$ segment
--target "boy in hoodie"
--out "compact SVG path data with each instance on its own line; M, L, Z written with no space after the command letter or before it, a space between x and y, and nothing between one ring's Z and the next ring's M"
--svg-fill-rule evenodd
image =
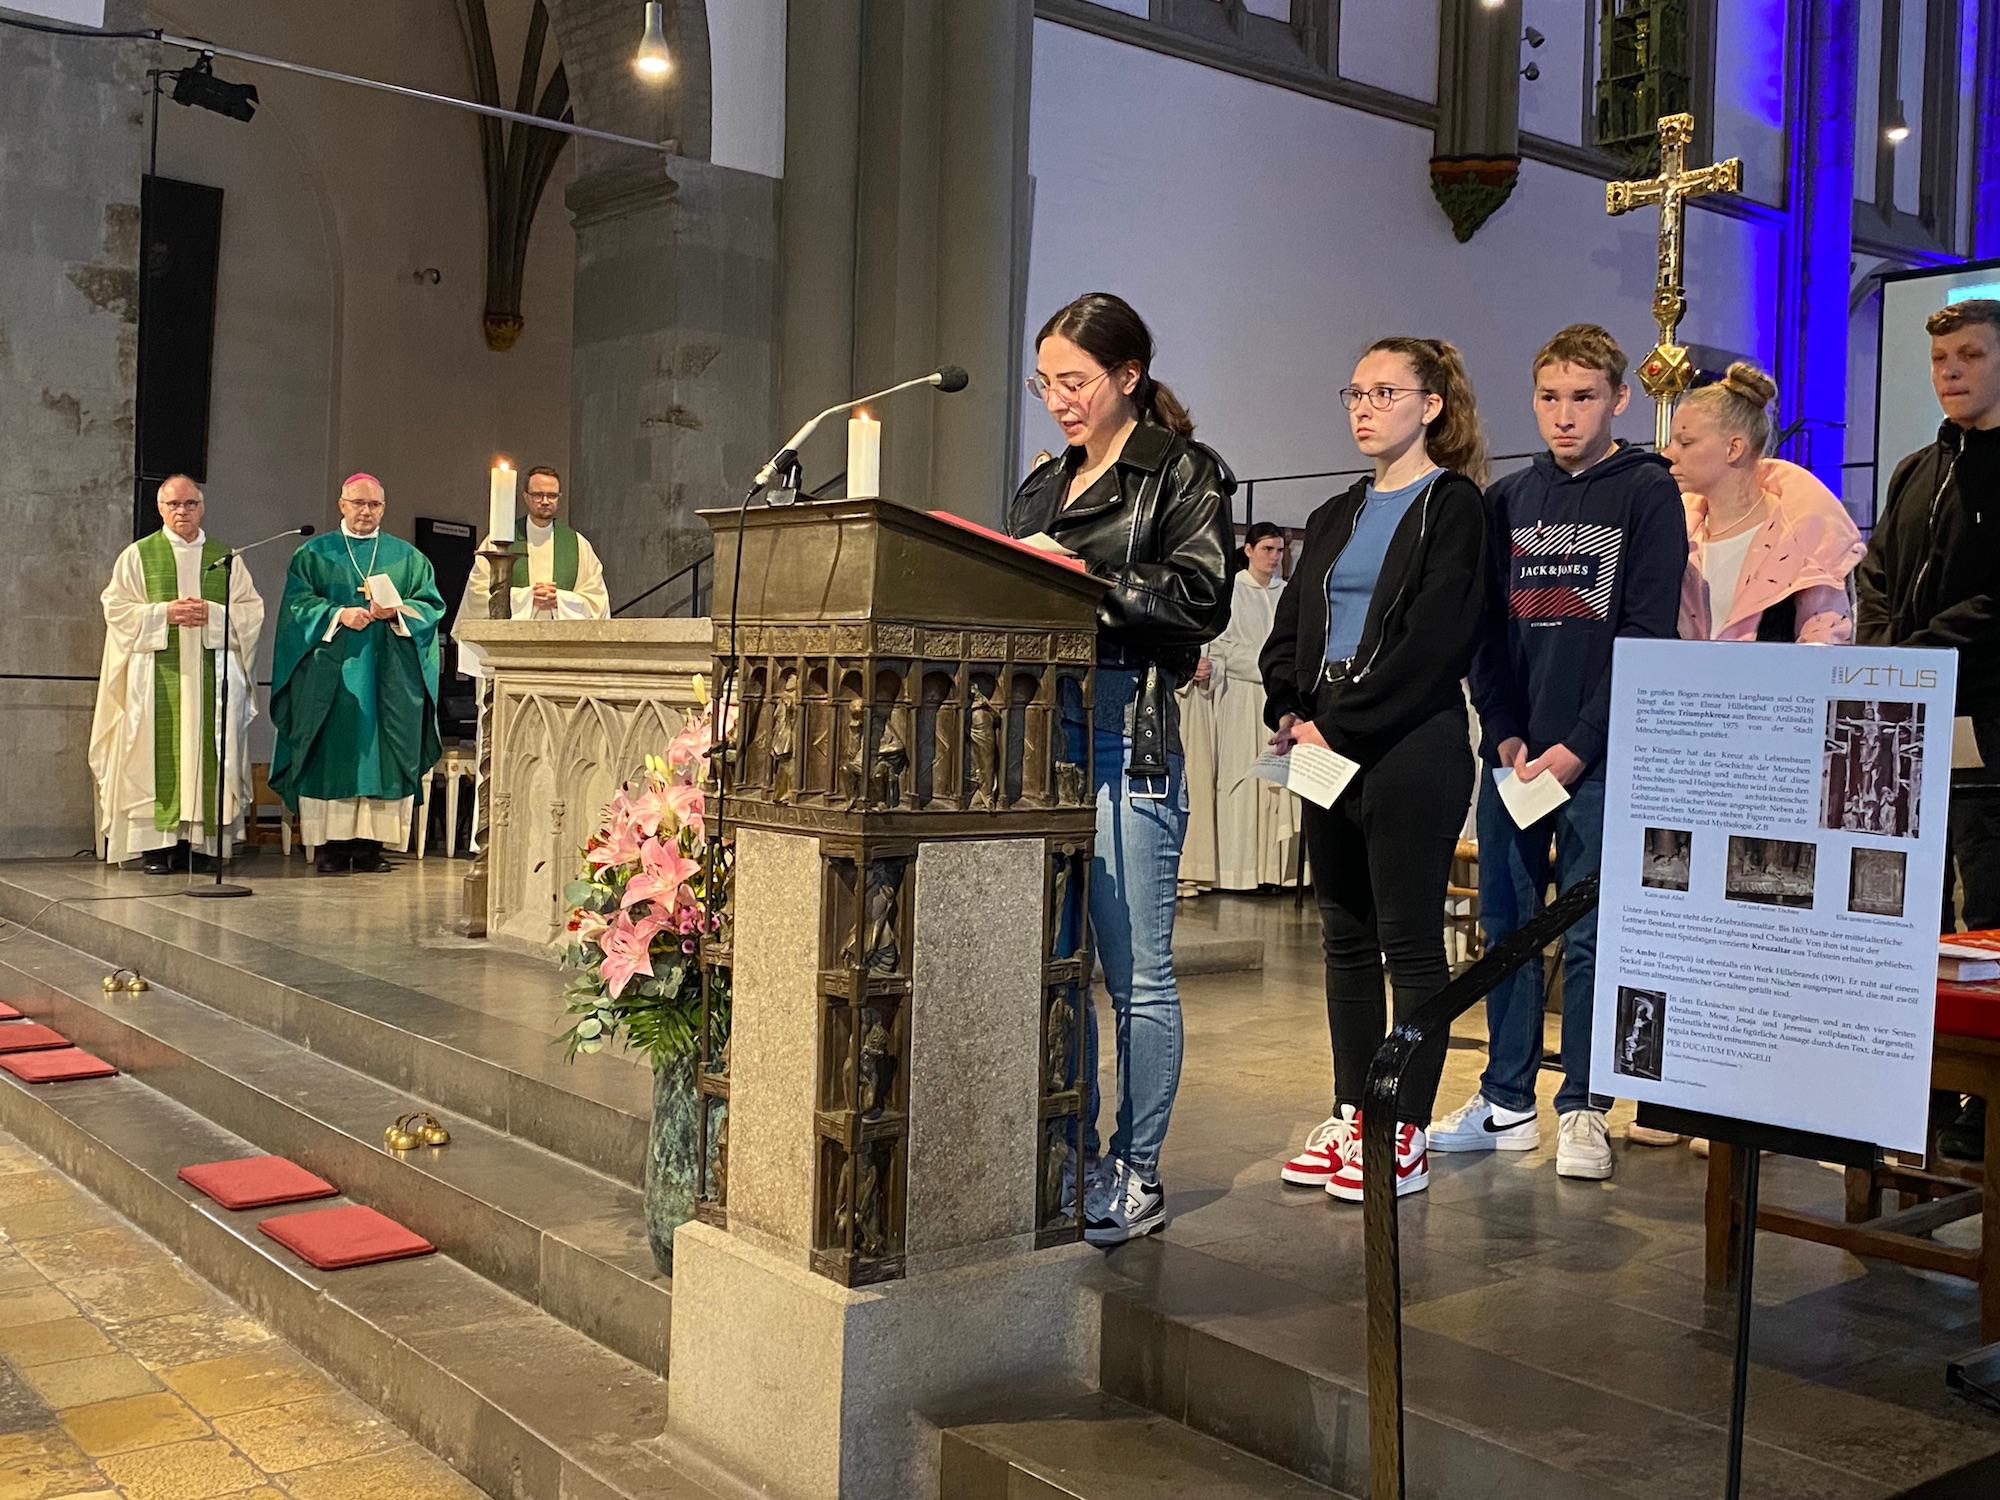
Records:
M1893 473L1881 515L1857 572L1857 639L1861 644L1957 648L1957 714L1970 717L1985 769L1953 773L1943 928L1953 931L1952 866L1956 865L1961 915L1968 929L2000 927L2000 704L2000 300L1968 298L1929 316L1932 384L1944 416L1936 441L1902 460ZM1949 1154L1977 1158L1983 1154L1984 1101L1972 1100L1942 1143Z
M1626 357L1608 331L1579 323L1556 333L1532 363L1535 412L1548 452L1487 491L1489 581L1486 617L1470 671L1471 696L1482 720L1482 761L1477 807L1482 928L1490 948L1540 911L1552 867L1561 890L1599 869L1613 641L1618 636L1673 638L1688 547L1681 497L1666 459L1612 438L1612 423L1630 401ZM1542 1052L1543 974L1537 962L1523 967L1488 996L1489 1062L1479 1090L1463 1108L1435 1123L1428 1144L1437 1151L1532 1150L1540 1144L1535 1088ZM1556 1171L1566 1177L1601 1180L1613 1173L1605 1111L1611 1102L1588 1091L1597 920L1594 911L1570 927L1563 940L1562 1082L1555 1099L1560 1122ZM1569 790L1569 800L1527 829L1518 828L1498 796L1492 770L1505 766L1523 781L1552 774Z

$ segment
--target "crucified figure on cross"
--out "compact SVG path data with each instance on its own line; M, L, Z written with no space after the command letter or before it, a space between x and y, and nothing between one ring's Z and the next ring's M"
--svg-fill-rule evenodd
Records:
M1714 192L1741 192L1741 158L1731 158L1706 167L1688 168L1684 160L1695 129L1692 114L1664 116L1659 122L1661 170L1657 178L1607 183L1607 213L1614 215L1657 204L1661 211L1658 256L1658 277L1652 309L1661 337L1638 367L1640 382L1657 404L1656 441L1662 451L1670 440L1673 405L1693 381L1694 370L1686 349L1675 342L1677 328L1687 309L1683 276L1684 228L1683 210L1686 200Z

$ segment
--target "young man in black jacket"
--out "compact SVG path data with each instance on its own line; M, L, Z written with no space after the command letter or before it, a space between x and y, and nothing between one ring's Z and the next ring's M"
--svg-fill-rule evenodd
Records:
M1541 908L1552 868L1563 890L1597 870L1600 860L1613 640L1620 636L1673 638L1688 547L1682 500L1666 459L1613 439L1612 422L1629 402L1625 355L1605 329L1580 323L1557 333L1534 359L1534 405L1549 451L1487 492L1487 613L1468 679L1483 731L1477 813L1482 927L1489 947L1527 923ZM1433 1124L1428 1146L1435 1151L1532 1150L1540 1144L1535 1088L1542 1051L1543 975L1538 963L1523 967L1488 996L1489 1060L1479 1091L1463 1108ZM1565 1078L1554 1100L1561 1121L1556 1170L1564 1176L1601 1181L1613 1172L1605 1112L1611 1101L1588 1090L1597 921L1593 911L1564 934L1562 1050ZM1493 772L1502 767L1524 781L1552 774L1568 789L1568 801L1524 830L1517 826L1499 798Z
M1970 718L1984 769L1954 772L1942 928L1953 931L1952 868L1956 864L1959 910L1967 929L2000 927L2000 300L1970 299L1947 306L1927 319L1933 384L1944 418L1936 441L1899 462L1867 551L1857 570L1857 640L1863 644L1954 648L1958 651L1957 714ZM1976 1099L1952 1131L1951 1153L1977 1156L1983 1143L1984 1103Z

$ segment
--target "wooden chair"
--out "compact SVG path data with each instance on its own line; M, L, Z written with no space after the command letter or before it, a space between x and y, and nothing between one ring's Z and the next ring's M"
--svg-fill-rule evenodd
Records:
M2000 1341L2000 1212L1984 1211L1986 1169L2000 1162L2000 986L1989 999L1965 987L1954 987L1958 995L1941 993L1932 1067L1932 1089L1986 1099L1985 1164L1952 1161L1937 1154L1934 1131L1927 1169L1892 1158L1879 1159L1872 1169L1846 1169L1844 1219L1760 1204L1756 1226L1763 1231L1833 1246L1853 1254L1964 1277L1978 1286L1981 1341ZM1710 1289L1732 1284L1744 1225L1744 1151L1716 1140L1711 1147L1705 1208L1705 1276ZM1981 1219L1980 1241L1976 1249L1940 1244L1930 1237L1940 1227L1978 1214ZM1885 1213L1884 1194L1896 1193L1896 1207Z
M1460 838L1457 842L1447 886L1445 924L1450 941L1449 961L1455 966L1471 963L1481 955L1483 942L1479 919L1478 845L1473 839Z
M443 838L447 859L456 857L458 823L457 812L461 780L472 782L474 799L477 795L477 754L473 746L454 746L446 748L424 783L422 799L415 810L412 831L414 853L420 860L426 852L429 810L433 786L442 779L445 801ZM476 824L477 805L475 800L474 818Z
M276 811L276 833L285 857L289 859L294 839L295 815L269 786L269 764L261 761L252 764L253 795L244 833L244 843L263 844L271 841L272 830L261 815L267 807Z

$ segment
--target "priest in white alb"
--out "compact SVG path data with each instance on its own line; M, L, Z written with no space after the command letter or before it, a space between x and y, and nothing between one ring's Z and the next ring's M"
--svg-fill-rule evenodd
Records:
M526 517L517 517L510 549L513 554L509 617L516 619L551 620L607 619L611 612L601 562L587 539L556 518L563 499L561 477L554 468L538 467L528 470L522 482ZM487 557L477 555L455 620L487 620L491 573ZM483 654L476 645L460 640L459 649L460 670L477 677L483 673ZM490 537L483 547L495 545Z
M194 866L209 870L239 836L250 797L246 726L255 713L252 666L265 609L243 560L217 567L228 548L204 535L204 495L192 479L178 474L163 482L156 497L164 528L123 549L101 598L106 632L88 759L96 786L98 844L108 862L118 864L138 854L151 875ZM217 659L227 673L228 774L218 777ZM224 588L228 587L231 649L223 652ZM215 820L218 779L223 791L220 830Z

